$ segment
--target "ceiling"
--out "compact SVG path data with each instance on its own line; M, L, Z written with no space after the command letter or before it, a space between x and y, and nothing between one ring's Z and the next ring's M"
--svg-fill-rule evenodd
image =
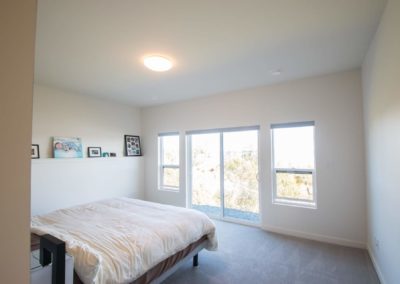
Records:
M386 1L382 0L193 0L114 0L38 0L35 78L36 83L47 85L86 95L101 97L143 107L237 90L360 67L377 26ZM153 53L162 54L173 58L175 66L170 71L161 73L153 72L145 68L141 61L144 55ZM277 69L283 70L278 77L270 72Z

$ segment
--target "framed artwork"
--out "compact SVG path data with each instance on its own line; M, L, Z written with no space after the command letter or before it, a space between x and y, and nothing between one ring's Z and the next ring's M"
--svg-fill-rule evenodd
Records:
M125 135L125 155L128 156L141 156L140 139L140 137L139 136L129 135Z
M102 157L102 154L101 147L88 147L88 157L92 158L95 157Z
M83 155L81 139L76 137L53 137L53 148L54 158L83 158Z
M39 149L39 145L37 144L32 144L31 149L31 158L34 159L39 159L40 157Z

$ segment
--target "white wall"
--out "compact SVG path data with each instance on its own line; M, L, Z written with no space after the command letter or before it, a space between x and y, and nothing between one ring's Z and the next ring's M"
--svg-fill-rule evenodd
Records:
M368 197L368 246L382 283L400 283L400 187L399 183L400 169L400 32L400 0L389 0L379 28L365 60L363 67L364 109L367 147Z
M80 159L52 159L32 160L31 203L32 215L46 213L58 209L102 199L121 196L139 198L143 198L143 163L141 157L129 157L125 158Z
M116 152L118 157L122 157L124 148L124 134L139 135L141 129L140 112L138 108L109 101L85 96L40 85L35 85L34 89L32 143L40 145L40 151L41 157L46 158L52 157L52 136L81 137L84 148L85 157L87 153L87 147L92 146L100 146L104 152Z
M282 84L224 94L201 99L142 109L142 122L145 165L145 195L148 200L182 206L186 205L184 134L186 130L192 130L255 125L260 125L261 185L261 204L263 227L267 229L322 240L356 246L365 246L366 238L366 205L364 153L361 78L360 71L356 70L290 82ZM269 128L271 123L304 121L315 120L316 126L317 204L317 210L276 205L272 204L271 192L270 143ZM181 131L181 191L176 193L157 190L157 133L170 131Z
M0 143L0 248L2 255L0 259L0 283L29 283L29 255L30 239L29 234L30 212L30 193L29 189L30 177L30 153L32 106L35 27L36 17L36 0L8 0L0 2L0 33L1 37L0 54L0 129L1 136Z
M143 157L123 157L125 134L140 135L141 129L140 110L134 107L128 106L43 86L36 85L34 89L33 124L32 143L40 146L41 160L32 160L31 209L33 215L47 212L55 209L88 202L110 197L123 196L143 198ZM104 152L117 152L117 158L52 159L48 159L52 154L52 136L81 137L85 156L88 146L100 146Z

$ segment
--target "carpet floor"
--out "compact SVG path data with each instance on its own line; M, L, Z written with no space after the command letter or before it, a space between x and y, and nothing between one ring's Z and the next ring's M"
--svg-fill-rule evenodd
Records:
M211 252L204 250L199 254L199 267L192 267L191 260L184 264L179 270L163 282L167 284L192 283L213 283L217 284L226 283L254 284L258 283L269 284L281 283L296 284L355 284L359 283L366 284L379 283L377 275L366 250L346 247L286 236L267 232L257 228L219 221L215 221L219 243L219 251Z

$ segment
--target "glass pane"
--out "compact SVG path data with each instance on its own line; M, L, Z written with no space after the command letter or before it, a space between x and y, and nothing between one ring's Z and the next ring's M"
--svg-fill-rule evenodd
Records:
M275 168L286 168L309 169L314 169L314 126L307 126L305 127L281 128L273 129L274 162Z
M163 179L164 185L162 186L169 187L179 187L179 168L164 168L163 173Z
M227 132L223 134L224 164L224 216L248 220L256 222L260 220L259 213L258 173L258 130L249 131Z
M313 178L312 174L276 173L277 198L287 198L307 200L313 200Z
M220 133L213 133L211 134L197 134L191 136L192 142L192 151L191 155L192 161L191 169L192 185L192 207L213 216L219 216L221 211L220 205Z
M163 145L163 164L166 165L179 165L179 138L178 134L173 136L165 136L161 137Z

